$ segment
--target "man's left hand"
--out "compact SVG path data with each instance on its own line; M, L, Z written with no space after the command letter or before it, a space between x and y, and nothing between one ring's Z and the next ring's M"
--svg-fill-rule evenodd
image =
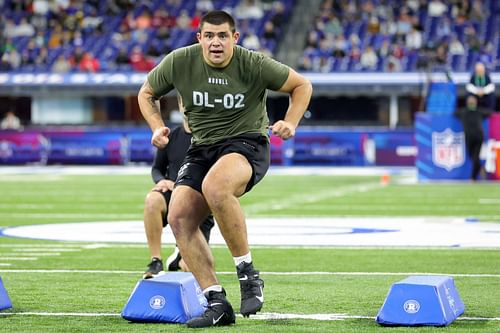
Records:
M273 134L281 138L282 139L286 140L294 136L295 134L295 126L289 122L282 120L278 121L273 125L270 128Z

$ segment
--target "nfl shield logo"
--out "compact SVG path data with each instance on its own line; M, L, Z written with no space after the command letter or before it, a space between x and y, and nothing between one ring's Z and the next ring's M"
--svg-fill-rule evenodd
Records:
M432 132L432 153L433 163L437 166L450 171L463 165L465 161L464 132L456 133L448 128L442 132Z

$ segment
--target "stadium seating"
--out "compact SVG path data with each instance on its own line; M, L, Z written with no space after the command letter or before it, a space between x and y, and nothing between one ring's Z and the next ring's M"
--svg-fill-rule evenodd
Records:
M82 71L77 63L75 50L80 46L83 53L89 52L98 62L98 71L139 70L130 63L119 64L115 61L120 48L124 48L130 58L134 49L144 54L154 66L167 51L194 43L197 24L192 21L204 11L197 10L197 1L173 1L153 0L145 2L123 1L91 1L73 2L66 8L50 9L44 15L37 14L32 1L19 1L7 0L0 4L1 22L8 18L13 24L0 24L0 40L6 40L17 52L20 64L12 63L11 49L0 47L0 60L5 53L4 62L0 71L43 72L51 71L58 57L62 54L66 60L71 62L71 71ZM241 30L240 43L252 29L260 39L262 47L272 54L276 49L277 41L283 33L281 28L275 26L276 40L266 39L264 28L266 22L273 19L277 13L277 5L265 6L261 18L242 18L237 20L238 27L249 27ZM233 13L236 18L239 5L245 0L211 0L214 9L223 9ZM167 35L160 33L159 26L169 21L164 17L156 17L160 11L166 11L174 24L168 28ZM35 35L18 30L23 19L27 19L28 23L34 28ZM286 12L280 13L285 20L293 6L293 0L280 0ZM175 21L182 13L186 13L189 20L187 27L176 25ZM141 15L147 16L144 26L140 26ZM140 67L139 71L146 71L152 66ZM42 50L46 48L47 56L42 56ZM61 27L62 33L60 37L57 26ZM73 13L74 19L68 16ZM126 2L127 6L119 5Z
M453 8L453 2L444 2L448 9L439 16L429 13L429 7L412 8L408 0L332 1L325 0L311 31L318 35L315 45L305 48L303 56L297 67L303 71L324 72L369 71L398 71L443 70L459 72L470 71L474 63L479 60L487 63L491 70L499 70L500 66L496 59L500 58L499 25L500 3L494 0L470 1L471 8L461 13L461 8ZM168 51L192 43L195 37L195 24L189 21L187 27L175 26L175 20L185 12L191 21L201 13L197 8L198 1L173 1L151 0L146 2L110 1L87 1L71 3L67 8L51 9L42 15L37 14L32 1L20 1L6 0L1 4L0 36L3 46L0 46L0 71L43 72L52 70L60 54L71 63L71 71L85 70L75 65L75 51L79 45L83 52L91 53L98 64L98 71L146 71ZM258 1L263 16L257 18L247 17L238 20L241 44L251 31L259 37L261 50L272 54L285 41L283 27L275 26L275 38L265 38L265 22L273 20L277 14L281 15L281 22L289 19L294 9L294 0L276 1ZM325 49L319 46L320 41L339 31L332 31L333 19L340 25L335 28L340 30L346 41L345 56L334 57L331 44ZM124 48L130 58L134 49L143 52L146 65L136 66L132 63L118 64L116 60L120 48ZM406 44L406 30L411 26L417 26L422 38L421 48L411 50ZM212 8L228 10L238 17L238 8L246 0L212 0ZM174 21L174 25L167 32L158 30L158 13L164 9ZM379 57L374 66L363 66L360 58L368 46L372 46ZM463 53L453 53L448 50L452 39L463 45ZM36 30L34 35L19 28L24 18ZM135 27L143 14L150 15L149 22L144 29ZM353 47L351 37L359 40L357 55L352 55ZM481 3L481 15L475 14L472 6L476 3ZM280 14L276 2L282 4L285 10ZM62 25L62 35L58 37L57 24ZM383 50L384 40L389 42L389 49ZM13 48L17 51L18 60L15 55L10 56Z
M466 72L471 70L475 62L479 60L485 62L491 70L500 70L500 64L495 61L500 55L498 32L499 26L500 2L492 0L471 1L469 9L463 9L458 6L453 7L453 2L441 2L447 7L442 15L431 14L427 5L435 1L426 2L425 7L411 8L410 1L400 0L372 0L360 2L322 1L320 12L308 33L318 36L316 40L309 41L299 66L302 70L317 72L360 71L418 71L422 70ZM378 51L378 62L375 68L368 69L357 56L353 55L353 44L350 39L354 37L360 41L358 45L360 54L369 46ZM421 47L413 50L407 44L407 30L412 26L416 27L421 37ZM347 42L344 56L335 56L335 37L340 32ZM450 41L454 38L463 46L464 54L449 52ZM380 48L384 40L388 40L390 47L386 52ZM390 57L395 48L401 48L401 53ZM330 46L326 49L320 45L325 39ZM472 8L476 4L482 4L479 11ZM389 66L391 62L396 62L397 66Z

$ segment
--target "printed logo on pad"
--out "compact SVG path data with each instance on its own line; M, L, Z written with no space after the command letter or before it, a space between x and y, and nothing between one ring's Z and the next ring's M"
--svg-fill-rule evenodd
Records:
M418 312L420 308L420 305L418 301L414 300L407 300L404 304L404 310L406 313L413 314Z
M164 307L166 303L166 301L164 297L160 295L156 295L150 298L149 304L151 308L156 310L160 309Z

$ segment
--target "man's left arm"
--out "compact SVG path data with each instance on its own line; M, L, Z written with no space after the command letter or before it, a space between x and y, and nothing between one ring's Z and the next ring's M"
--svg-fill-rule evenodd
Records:
M284 84L278 91L285 92L290 94L290 100L288 109L283 120L278 121L271 126L272 133L285 140L295 136L295 130L308 107L312 93L312 85L310 81L302 75L290 68L288 77Z

